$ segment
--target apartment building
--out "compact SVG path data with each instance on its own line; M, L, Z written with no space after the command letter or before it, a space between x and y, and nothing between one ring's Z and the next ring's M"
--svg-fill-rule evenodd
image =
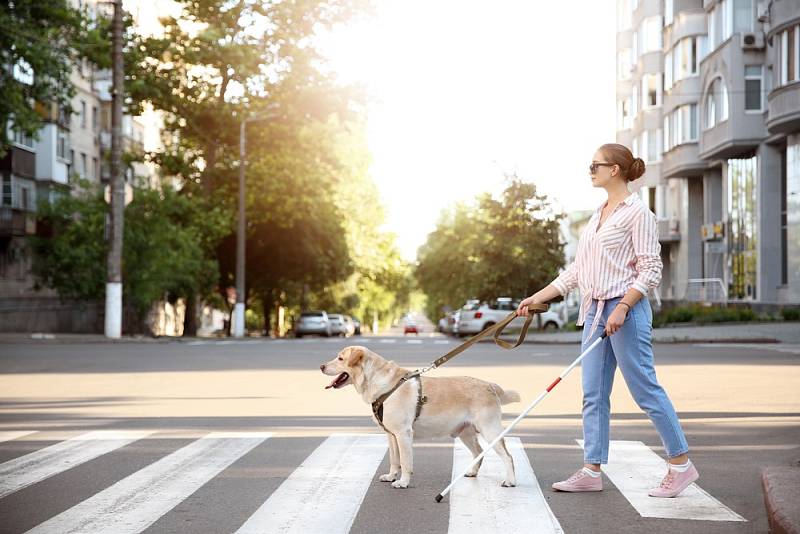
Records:
M40 201L54 201L60 195L71 194L78 179L84 179L96 183L107 183L110 177L109 163L111 120L110 70L98 71L90 63L84 62L73 69L70 79L75 91L69 106L60 107L46 103L35 103L45 123L35 138L8 129L12 142L0 164L0 331L53 330L85 330L95 312L81 311L87 325L64 324L64 317L70 315L69 307L59 300L53 291L34 287L28 238L37 232L35 212ZM146 126L139 117L123 116L123 151L142 152ZM134 163L126 169L126 181L139 185L155 185L158 179L154 167L143 163ZM74 0L75 7L87 10L90 16L98 16L109 6L96 0ZM8 68L17 83L31 83L33 74L18 66Z
M657 216L664 267L660 292L662 299L730 302L743 301L771 305L800 302L800 106L800 0L619 0L617 7L617 141L628 146L647 163L647 172L636 188Z

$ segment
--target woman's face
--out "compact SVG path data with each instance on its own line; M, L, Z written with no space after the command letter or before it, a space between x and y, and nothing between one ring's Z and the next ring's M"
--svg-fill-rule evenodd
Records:
M591 162L594 164L601 164L599 165L595 165L593 174L590 170L591 180L593 187L607 187L615 180L620 180L620 170L618 165L608 165L609 163L601 151L596 151Z

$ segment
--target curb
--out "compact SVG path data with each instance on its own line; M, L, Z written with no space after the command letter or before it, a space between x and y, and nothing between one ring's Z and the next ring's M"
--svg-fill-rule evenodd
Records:
M762 485L770 533L775 534L800 534L800 509L797 505L797 496L800 491L800 469L795 468L771 467L762 470Z

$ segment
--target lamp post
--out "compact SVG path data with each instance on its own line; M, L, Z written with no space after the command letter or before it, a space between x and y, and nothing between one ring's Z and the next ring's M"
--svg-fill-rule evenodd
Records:
M237 338L244 337L245 325L245 238L246 226L245 203L246 199L245 188L246 146L246 127L247 123L273 118L276 115L274 111L277 106L274 104L267 107L264 113L248 117L243 117L240 123L240 153L239 176L238 222L237 237L236 274L236 302L234 307L233 328L233 335Z

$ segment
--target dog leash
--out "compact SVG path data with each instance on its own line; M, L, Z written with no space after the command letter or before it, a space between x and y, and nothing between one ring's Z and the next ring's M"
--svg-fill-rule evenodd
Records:
M400 387L407 381L414 378L419 379L418 399L416 408L415 421L419 417L423 405L427 402L427 398L422 394L422 384L420 376L444 364L482 339L492 335L496 344L502 348L508 350L518 347L524 340L526 336L534 315L548 310L549 306L544 303L534 303L528 307L529 313L522 328L516 343L510 343L499 338L504 328L517 317L516 311L511 312L508 316L497 323L488 327L433 362L429 366L406 373L395 386L377 398L372 403L373 414L384 431L388 431L383 424L383 403Z

